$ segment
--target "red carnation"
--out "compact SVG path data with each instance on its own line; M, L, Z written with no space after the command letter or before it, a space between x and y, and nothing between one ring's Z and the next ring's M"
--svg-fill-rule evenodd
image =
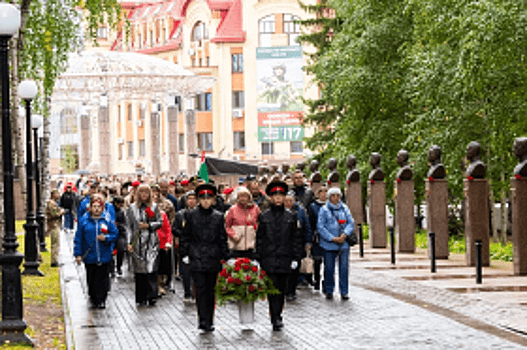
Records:
M245 270L249 270L250 268L250 266L246 264L246 265L243 266L244 271Z
M247 226L251 226L251 224L248 220L246 224Z
M523 177L522 176L518 174L514 176L516 177L515 178L519 180Z
M398 178L396 179L397 183L401 183L402 181L402 180Z
M432 177L428 177L428 179L430 182L434 182L434 178Z
M259 269L255 266L253 266L252 269L253 272L257 272L258 270Z
M249 292L254 292L255 288L253 285L250 285L249 288Z
M241 279L237 278L236 280L235 278L235 282L237 285L241 285L242 283Z
M246 276L246 281L249 281L253 278L249 275Z
M371 184L374 184L375 182L372 178L370 181Z
M221 275L226 275L227 274L227 270L225 269L224 268L221 272Z
M115 248L112 252L112 255L115 255L113 256L117 255L117 251Z
M475 179L471 176L467 176L467 178L469 181L473 181Z
M234 272L237 272L241 270L241 267L239 266L235 266L234 270L236 271Z
M150 208L151 207L147 207L145 210L145 212L148 216L149 218L153 218L155 214Z
M220 260L221 265L222 264L225 264L227 262L224 260Z
M262 281L264 279L264 275L260 275L259 277Z
M261 273L262 276L265 276L266 274L266 272L262 270Z
M108 231L106 227L102 227L101 230L101 232L105 234L109 232Z
M231 277L230 276L227 280L228 283L230 284L234 283L234 279Z
M327 183L329 185L331 185L331 181L328 180Z
M246 263L246 264L250 263L250 259L248 258L243 258L242 263Z
M346 182L348 185L352 182L350 180L346 180Z
M338 220L338 223L341 224L345 224L346 222L346 220Z

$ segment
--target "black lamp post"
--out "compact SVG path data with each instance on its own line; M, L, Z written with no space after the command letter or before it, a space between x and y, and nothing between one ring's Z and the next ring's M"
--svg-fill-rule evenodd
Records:
M40 251L44 252L48 250L45 248L44 227L44 220L45 218L43 208L41 201L41 174L40 170L41 154L42 141L40 138L40 147L39 145L38 128L42 125L43 121L43 117L36 115L32 115L32 126L34 135L34 139L35 169L35 181L36 203L36 215L38 226L38 236L40 244Z
M9 42L11 38L20 28L20 11L13 5L1 2L0 7L0 78L2 86L2 156L4 184L4 213L5 227L3 247L3 252L0 256L0 264L2 268L2 320L0 324L0 341L20 342L31 343L31 339L23 332L27 328L27 324L23 319L23 303L20 268L21 263L24 257L21 253L17 251L18 245L15 230L15 212L13 182L12 142L10 116L10 91L9 68Z
M26 197L27 201L26 224L24 226L25 232L25 255L24 270L23 274L28 275L33 275L42 276L44 275L38 268L40 264L38 260L37 232L38 226L33 208L33 184L32 153L31 116L31 103L38 93L37 85L34 81L26 80L21 82L18 88L19 96L26 102L26 167L27 193Z

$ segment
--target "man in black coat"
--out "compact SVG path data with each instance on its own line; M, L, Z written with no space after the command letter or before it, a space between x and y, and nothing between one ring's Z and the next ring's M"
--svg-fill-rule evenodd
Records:
M183 257L182 262L189 265L196 290L196 298L199 320L199 329L209 332L214 331L213 322L215 299L215 288L218 274L222 268L221 260L227 260L229 255L225 222L223 214L212 208L213 200L217 192L216 187L209 184L202 184L195 189L199 200L199 206L186 214L185 227L182 233L181 240L180 252Z
M304 184L304 174L300 170L296 170L293 174L293 183L294 185L292 189L295 193L295 201L300 202L306 210L310 207L312 202L316 199L313 191Z
M60 205L64 210L65 213L64 218L64 227L66 230L66 232L71 232L74 227L74 222L73 224L74 218L73 211L76 198L75 192L73 192L71 183L67 183L66 190L62 195L60 199Z
M271 207L259 215L259 224L256 236L256 254L262 268L266 272L273 282L274 286L280 291L280 294L268 296L271 321L274 331L279 331L283 326L282 318L281 314L284 306L284 297L288 278L291 271L297 267L300 261L302 254L302 238L300 228L297 217L294 213L284 207L285 194L287 193L287 185L282 182L272 182L267 186L266 191L271 200Z

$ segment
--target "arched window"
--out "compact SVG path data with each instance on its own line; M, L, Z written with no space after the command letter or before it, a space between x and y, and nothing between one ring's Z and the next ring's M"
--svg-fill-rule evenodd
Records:
M272 36L275 32L275 15L273 14L263 18L259 20L259 47L268 47L272 46L271 39Z
M207 28L205 23L200 21L198 21L193 28L192 33L191 41L200 41L206 39L208 39L208 28Z
M300 34L300 24L296 23L300 18L297 16L290 14L284 14L283 17L283 33L288 34L288 45L291 46L295 46L300 45L297 41L297 39Z

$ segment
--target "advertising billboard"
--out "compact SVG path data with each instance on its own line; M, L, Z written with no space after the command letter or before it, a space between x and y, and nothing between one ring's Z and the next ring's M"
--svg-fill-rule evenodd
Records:
M283 141L300 141L304 136L304 129L302 125L303 111L304 107L302 102L303 82L302 59L302 46L289 46L287 47L273 47L257 48L257 88L258 98L257 102L258 116L258 142Z

